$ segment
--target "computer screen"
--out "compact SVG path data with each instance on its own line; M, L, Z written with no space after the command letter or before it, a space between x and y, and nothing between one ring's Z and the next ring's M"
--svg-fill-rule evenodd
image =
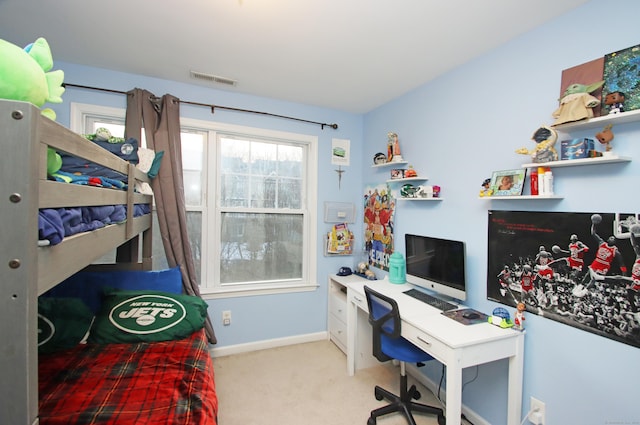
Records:
M465 242L411 234L405 234L406 272L406 280L410 283L449 297L462 301L466 300L465 255Z

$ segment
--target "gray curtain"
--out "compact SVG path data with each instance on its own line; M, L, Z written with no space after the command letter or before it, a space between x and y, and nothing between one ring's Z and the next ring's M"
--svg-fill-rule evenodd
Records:
M141 129L144 128L147 146L157 152L164 151L161 166L157 177L152 180L152 184L157 212L158 222L169 267L179 266L182 276L184 292L190 295L200 296L195 267L187 231L185 202L182 169L179 99L167 94L160 98L145 90L136 88L127 93L127 104L125 128L125 136L141 140ZM209 316L206 318L205 329L210 343L214 345L217 341Z

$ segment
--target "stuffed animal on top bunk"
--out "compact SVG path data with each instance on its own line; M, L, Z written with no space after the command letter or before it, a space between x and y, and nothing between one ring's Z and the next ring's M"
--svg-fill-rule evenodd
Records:
M62 103L61 96L65 90L63 84L64 74L62 70L50 71L53 66L53 59L49 45L44 38L38 38L35 42L30 44L23 49L0 38L0 98L5 99L29 102L40 108L46 103ZM47 173L52 174L59 170L62 164L62 160L59 154L52 149L48 150ZM56 116L55 112L49 108L42 109L42 114L55 121Z

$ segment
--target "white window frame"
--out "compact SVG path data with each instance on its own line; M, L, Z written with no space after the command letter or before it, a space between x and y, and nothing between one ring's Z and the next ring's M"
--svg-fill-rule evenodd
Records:
M201 256L200 293L207 298L221 298L241 296L308 291L314 290L319 286L317 282L317 208L318 140L316 136L200 120L181 117L180 121L183 131L207 132L207 140L203 148L204 161L202 173L202 203L200 207L188 206L187 211L198 211L202 213ZM285 141L284 142L305 145L307 154L305 173L306 185L304 189L303 207L304 221L303 271L301 280L250 284L228 284L223 286L219 282L219 246L220 231L215 224L219 219L221 213L215 193L220 183L218 172L219 156L217 140L218 133ZM124 123L126 109L71 102L70 128L81 134L87 119L98 117L107 120L120 120ZM206 261L210 257L214 261Z

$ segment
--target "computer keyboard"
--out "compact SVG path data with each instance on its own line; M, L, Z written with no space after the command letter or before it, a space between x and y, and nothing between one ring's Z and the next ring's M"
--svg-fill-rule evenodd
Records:
M457 306L448 302L416 289L409 289L411 290L404 291L404 293L427 304L443 311L447 311L452 310L458 308Z

